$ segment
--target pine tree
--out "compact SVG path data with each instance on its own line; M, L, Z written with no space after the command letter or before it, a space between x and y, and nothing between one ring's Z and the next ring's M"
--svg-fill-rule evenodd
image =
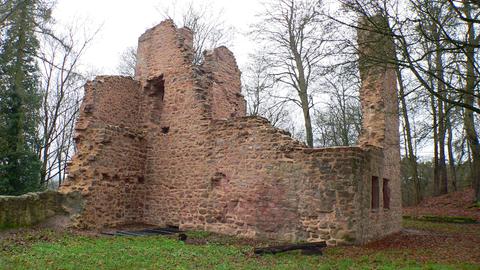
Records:
M36 64L35 57L39 43L35 35L35 31L37 23L35 14L38 4L36 0L12 0L9 6L13 9L7 19L1 32L0 53L0 194L16 195L40 189L40 162L36 153L37 129L39 119L38 114L40 103L38 76L38 68Z

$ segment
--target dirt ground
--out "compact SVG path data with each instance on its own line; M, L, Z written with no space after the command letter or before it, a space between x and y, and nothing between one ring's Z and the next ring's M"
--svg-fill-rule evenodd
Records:
M467 189L465 190L449 193L445 195L436 197L426 198L416 207L403 207L403 214L407 216L435 215L436 216L455 216L470 217L475 219L480 223L480 207L476 206L471 202L474 200L474 189Z

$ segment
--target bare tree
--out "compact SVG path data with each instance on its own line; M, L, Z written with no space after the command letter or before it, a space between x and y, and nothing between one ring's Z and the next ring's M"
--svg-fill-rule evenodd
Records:
M229 46L232 39L233 39L235 30L232 26L229 26L224 22L221 10L217 12L212 11L211 7L204 5L195 5L194 2L190 2L186 9L182 10L179 15L170 6L164 7L159 11L165 19L172 19L178 26L189 28L193 34L193 48L194 52L193 65L200 65L203 61L203 51L215 48L221 46ZM128 47L121 53L117 67L117 73L127 76L134 76L135 70L137 45Z
M243 87L246 94L247 104L247 108L248 114L253 116L262 115L261 109L265 107L264 105L268 100L269 96L269 92L275 84L273 76L270 75L268 62L265 55L261 55L261 50L259 53L251 55L250 56L251 61L243 74L242 79L244 79Z
M135 74L135 69L137 58L136 52L137 50L136 46L129 46L121 53L119 62L116 69L118 74L126 76L131 76L132 78Z
M450 104L443 101L448 97L447 93L446 74L449 69L445 43L442 39L440 30L436 22L440 22L444 28L451 27L454 22L452 12L448 7L447 1L419 1L413 6L413 10L418 14L419 19L418 26L415 31L418 36L419 43L424 51L430 51L433 53L426 55L431 61L427 65L430 71L425 74L431 88L436 90L441 99L432 95L432 111L434 122L434 138L435 150L434 184L435 195L447 194L448 190L448 181L446 161L446 151L447 121L449 113L445 108Z
M464 102L470 106L474 108L476 99L477 106L480 107L480 91L478 86L480 82L478 64L478 49L480 46L480 34L476 34L475 29L480 23L478 19L480 16L480 5L476 4L475 6L468 1L462 1L463 5L459 14L460 19L466 23L467 30L466 47L463 51L466 59L465 64L466 73L464 78L465 80L465 93L463 97ZM471 171L472 183L476 192L476 202L480 204L480 143L479 136L475 127L475 121L474 110L468 107L465 107L464 112L464 128L465 126L467 140L469 144L472 155L472 173ZM458 7L454 4L452 4L453 8L458 12ZM448 1L451 3L455 1Z
M352 11L359 16L363 16L367 18L371 18L377 14L382 14L391 21L393 26L387 34L391 35L395 41L397 52L399 56L392 64L396 64L409 70L422 86L426 90L432 95L441 100L450 104L471 110L476 113L480 113L480 107L477 101L472 105L463 100L464 95L469 95L475 100L480 99L480 94L475 91L471 94L458 84L454 84L437 76L437 70L428 68L428 61L424 60L435 52L433 48L429 50L425 50L419 49L420 44L419 39L420 37L414 33L415 28L421 27L422 17L414 13L400 14L399 0L378 0L374 1L366 0L339 0L343 5L346 10ZM441 21L427 10L418 9L422 12L426 12L425 17L429 18L439 29L441 41L445 41L443 49L452 54L462 54L467 60L465 47L476 48L475 41L471 41L461 40L462 35L458 32L465 28L460 26L449 28L444 26ZM441 80L445 87L451 91L459 93L451 98L443 97L437 90L434 85L429 84L428 78L433 77L437 80ZM350 20L340 20L331 14L330 19L331 19L353 28L357 28L356 23L357 19L352 15ZM420 5L418 1L410 0L406 3L412 8ZM467 72L463 70L457 70L457 76L465 78ZM473 70L478 71L480 63L477 61L473 61ZM386 59L372 59L383 63ZM386 31L379 26L375 31ZM480 7L475 9L475 12L480 12ZM444 2L449 0L439 0L436 2Z
M397 77L399 88L399 94L400 106L402 118L404 139L406 147L406 156L408 163L409 171L411 171L414 188L414 205L418 204L422 200L420 180L419 178L418 171L417 156L416 158L415 152L412 133L411 121L409 117L409 109L407 105L406 85L402 74L402 70L397 66Z
M463 112L463 123L472 161L471 181L476 190L477 196L476 200L480 202L480 145L475 123L476 119L480 113L479 69L478 52L480 36L476 31L480 22L480 6L472 1L461 0L415 1L411 0L407 1L383 0L372 1L356 0L341 0L345 8L370 19L379 12L390 20L392 27L389 32L396 44L398 56L393 64L405 69L418 81L421 90L425 90L430 96L434 121L433 130L434 134L436 151L435 156L437 160L435 167L440 168L437 172L439 193L447 192L447 183L445 157L445 139L448 132L448 113L454 108L460 108ZM355 16L351 16L352 20L340 20L331 15L332 20L341 21L348 26L355 27ZM375 31L385 31L379 28ZM376 59L380 62L386 60ZM408 14L403 10L409 10Z
M324 110L316 110L314 124L318 138L319 145L324 146L345 146L352 145L356 143L361 130L361 123L362 117L358 92L360 84L359 79L357 76L355 67L346 65L342 65L325 76L325 80L327 83L328 90L324 93L329 95L329 99L325 104Z
M206 50L215 48L221 46L228 46L230 41L233 39L234 29L233 27L229 26L224 22L221 10L217 12L213 12L211 7L204 5L203 6L195 5L191 2L186 10L182 14L179 24L190 29L193 34L193 43L194 55L193 64L198 65L203 62L203 52ZM168 18L175 20L175 16L168 15L168 13L165 13Z
M260 21L252 27L256 38L266 44L268 58L273 69L273 74L277 81L291 88L296 94L285 96L285 98L297 105L302 109L304 121L306 140L308 146L313 148L313 133L311 115L311 109L313 105L313 93L315 88L314 84L320 76L321 61L325 59L326 40L329 35L329 31L323 21L319 8L321 4L316 1L306 0L282 0L278 1L271 1L266 5L263 13L259 15Z
M78 28L72 26L65 30L64 34L56 33L55 37L48 35L42 37L41 50L38 55L40 65L42 98L41 117L39 149L39 157L42 161L41 176L42 185L47 186L55 179L60 184L65 175L66 164L73 154L73 140L74 124L83 94L82 89L86 79L79 68L81 58L95 34L80 38Z
M286 104L285 100L276 98L274 89L277 85L274 78L271 74L269 62L266 58L267 56L262 52L265 50L260 50L254 54L250 55L250 62L242 75L243 87L247 103L247 114L255 116L261 116L267 118L274 127L287 128L289 113L285 106Z

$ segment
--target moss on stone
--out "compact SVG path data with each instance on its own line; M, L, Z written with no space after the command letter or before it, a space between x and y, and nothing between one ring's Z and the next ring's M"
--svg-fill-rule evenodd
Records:
M23 227L28 227L40 223L45 220L56 215L71 214L65 209L64 205L73 209L71 204L81 204L81 198L77 198L78 196L67 194L62 194L56 191L49 190L44 192L34 193L30 193L19 196L0 196L0 230Z

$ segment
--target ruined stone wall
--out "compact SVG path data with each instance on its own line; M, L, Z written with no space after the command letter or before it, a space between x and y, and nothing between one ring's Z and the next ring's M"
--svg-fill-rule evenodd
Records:
M273 127L264 119L252 117L246 117L223 121L219 120L212 122L209 141L205 148L206 152L205 163L209 171L206 178L196 180L203 183L199 206L188 208L190 219L181 219L181 227L205 230L250 237L278 239L292 241L311 241L326 240L330 244L344 243L353 241L356 230L354 217L355 183L361 181L364 158L362 150L354 147L311 149L294 140L286 133Z
M80 117L77 121L76 131L80 131L88 127L89 124L120 126L134 128L138 127L139 121L139 107L142 96L140 90L140 84L137 82L127 77L99 76L94 80L88 82L85 86L85 95L81 107L81 112Z
M138 57L135 80L119 77L101 77L86 85L86 94L77 125L77 141L78 151L69 169L69 180L61 190L65 192L80 190L86 199L86 207L77 222L85 227L98 228L138 222L162 226L173 225L185 229L197 229L258 238L272 238L293 241L306 240L310 241L325 240L330 244L366 242L398 230L400 225L398 118L393 98L396 94L394 74L389 67L367 75L362 71L363 85L361 95L366 122L359 147L339 147L319 149L310 149L284 132L273 127L265 119L245 116L245 102L240 92L240 73L232 53L225 46L206 53L202 66L193 66L192 35L188 28L177 29L172 21L165 21L146 32L139 38ZM390 179L391 201L389 209L381 207L371 209L373 177Z
M242 116L246 116L246 102L239 90L241 88L240 71L237 66L233 53L223 46L210 51L205 52L205 60L202 66L203 70L211 80L211 85L209 90L210 98L209 102L211 106L212 116L213 119L225 119Z
M176 225L183 229L204 230L249 237L281 239L291 241L310 240L326 240L331 244L354 242L358 228L355 218L357 196L356 184L362 181L365 167L365 156L362 150L357 147L310 149L289 137L285 132L274 128L264 119L252 117L243 117L229 120L218 120L211 122L207 129L198 134L191 135L190 140L180 141L172 134L163 134L163 139L169 142L163 152L158 152L159 157L165 156L165 152L172 153L168 149L177 142L188 146L184 152L158 159L164 167L161 174L146 177L147 192L144 221L149 224L168 225Z
M359 145L372 155L369 159L370 167L370 177L377 177L379 182L380 198L380 208L368 211L372 192L372 179L367 178L362 186L364 194L359 219L362 225L362 237L365 241L378 238L384 235L400 230L401 222L401 198L400 165L399 118L396 69L393 64L395 53L393 41L387 36L375 31L362 30L358 32L359 58L359 66L362 84L360 91L363 118L362 123L362 130L359 140ZM386 33L390 32L387 20L379 15L368 20L364 19L360 21L363 29L370 29L372 21ZM383 205L384 181L388 182L388 192L390 196L390 204L388 208Z
M59 215L69 216L78 213L83 205L82 199L76 194L72 193L67 196L52 190L48 190L43 192L29 193L18 196L0 196L0 230L5 229L32 226L43 222L52 217Z
M392 173L391 169L387 166L390 162L382 148L371 147L364 150L366 157L365 171L363 177L363 181L358 183L358 201L354 204L358 206L356 212L358 223L357 235L355 237L359 243L364 243L384 237L386 235L397 232L401 229L401 219L402 215L401 206L401 198L400 181L399 176L395 177ZM372 177L377 177L379 181L379 207L373 210L371 204L372 196ZM388 179L388 187L390 195L390 201L388 209L383 197L384 187L384 179Z
M142 34L138 41L137 58L137 62L135 75L135 79L143 83L143 84L149 79L156 77L161 74L166 73L178 76L175 80L191 80L193 71L191 63L193 58L193 50L192 48L193 36L190 30L183 28L177 29L172 20L166 20Z
M189 207L183 204L184 198L195 195L197 174L201 176L203 152L202 142L206 132L209 118L211 114L208 104L207 82L192 65L192 42L191 33L186 29L177 29L172 21L165 21L150 30L140 37L138 51L140 61L137 66L136 78L142 83L144 89L148 90L150 82L158 78L163 81L163 98L154 97L159 104L156 108L150 105L151 99L148 95L144 96L143 108L145 117L144 125L147 129L147 158L145 166L145 181L144 185L147 192L142 200L146 202L144 222L152 224L161 224L178 225L182 207Z
M78 218L78 226L88 228L98 228L123 224L141 219L143 212L143 201L137 199L143 191L143 186L137 184L144 181L145 147L144 132L138 128L139 123L140 85L130 78L101 76L85 85L85 96L80 111L80 116L77 121L75 139L77 147L77 151L68 170L68 179L62 186L60 190L64 193L77 191L84 195L85 201L85 209Z

